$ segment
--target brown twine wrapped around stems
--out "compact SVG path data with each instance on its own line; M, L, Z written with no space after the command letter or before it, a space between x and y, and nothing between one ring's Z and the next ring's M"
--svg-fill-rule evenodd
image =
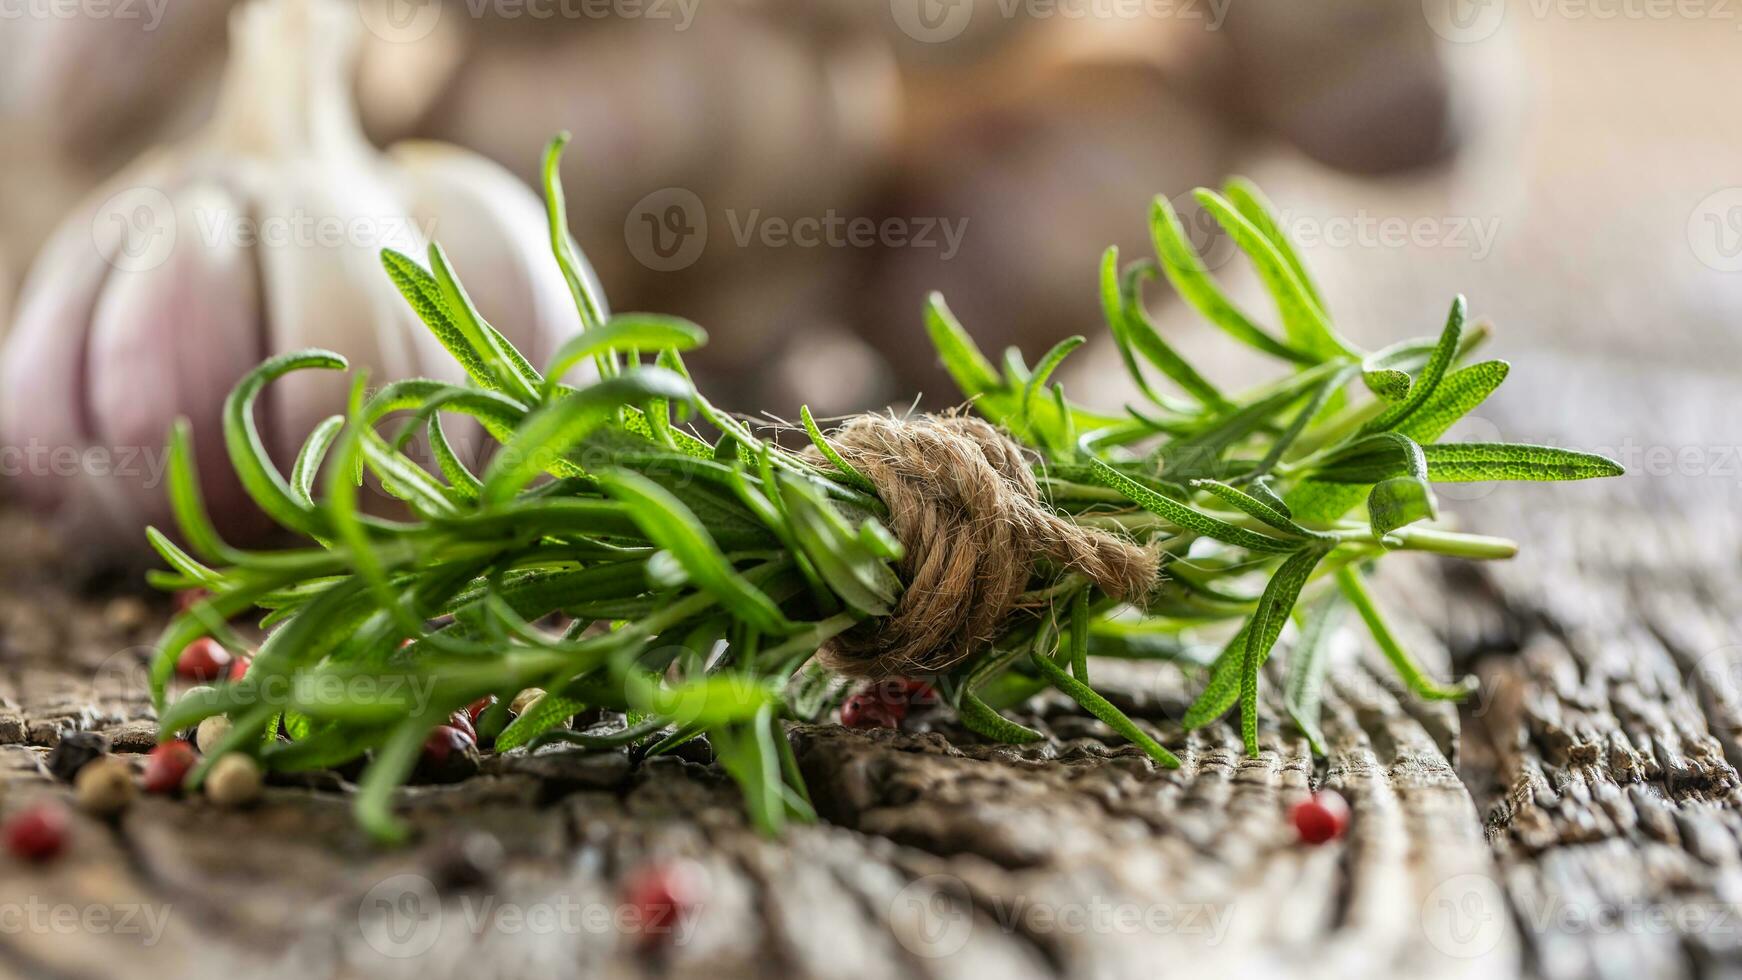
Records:
M838 635L821 653L826 665L851 676L876 677L939 672L986 647L996 636L1032 577L1036 558L1044 557L1064 569L1085 576L1111 597L1141 602L1159 581L1157 551L1072 522L1048 510L1021 447L988 422L964 415L931 415L910 419L864 414L828 435L842 456L874 484L889 510L889 527L907 552L897 567L906 587L891 615Z

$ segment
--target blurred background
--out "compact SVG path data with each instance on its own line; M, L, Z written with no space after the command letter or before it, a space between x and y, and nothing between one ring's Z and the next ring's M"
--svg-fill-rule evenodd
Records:
M1108 243L1130 258L1148 253L1147 201L1163 193L1193 217L1187 192L1239 172L1263 185L1323 286L1340 330L1370 347L1435 330L1456 291L1499 326L1503 355L1544 345L1577 350L1584 335L1608 353L1688 365L1737 363L1742 288L1742 124L1728 94L1742 90L1742 14L1728 4L1639 0L884 0L324 0L344 15L298 38L280 25L263 33L302 53L270 73L233 31L228 0L3 0L0 40L0 311L55 322L43 335L75 334L112 299L101 266L65 296L66 262L45 245L58 226L63 250L106 249L93 216L148 174L179 165L236 192L256 220L275 206L276 174L354 116L365 139L330 155L325 181L401 168L407 243L433 237L454 253L461 276L497 323L548 315L508 294L562 289L537 220L512 226L532 257L510 276L488 265L497 241L441 208L452 187L418 176L406 140L452 143L536 187L544 144L559 129L575 134L562 166L569 223L616 308L689 316L713 336L694 362L721 404L791 417L806 402L820 417L890 405L954 403L920 326L923 297L937 289L988 352L1016 344L1031 358L1070 333L1092 337L1064 380L1075 396L1116 409L1126 384L1099 326L1096 263ZM1237 378L1253 366L1157 288L1150 291L1158 323L1212 373ZM149 358L150 340L69 347L74 416L150 415L153 382L92 409L77 393L98 347ZM191 335L187 320L218 320L192 346L222 345L225 306L197 278L183 281L161 329ZM1191 221L1199 249L1238 298L1256 299L1255 282L1205 221ZM297 278L260 272L260 292L296 290ZM223 363L182 385L222 392ZM234 357L238 366L279 345L272 332ZM421 362L394 358L383 341L381 372ZM256 0L285 10L320 0Z

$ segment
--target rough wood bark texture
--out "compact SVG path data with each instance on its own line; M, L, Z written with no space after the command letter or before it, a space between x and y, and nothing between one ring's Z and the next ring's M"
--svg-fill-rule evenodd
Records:
M827 824L767 842L745 829L730 785L703 759L632 760L556 749L495 759L468 783L403 791L421 843L398 852L373 849L350 823L347 786L337 779L271 787L258 808L230 813L201 802L145 798L114 825L78 817L71 854L42 869L7 860L0 881L0 970L57 977L150 975L455 976L587 973L729 976L1146 976L1176 970L1305 972L1327 975L1662 975L1738 965L1734 900L1742 887L1736 761L1742 727L1742 668L1730 632L1739 590L1733 480L1639 474L1605 484L1465 490L1457 511L1527 543L1520 559L1492 566L1398 560L1384 598L1429 625L1411 637L1429 657L1482 677L1481 694L1461 710L1412 702L1351 638L1331 679L1325 722L1330 756L1316 762L1292 730L1267 722L1260 756L1246 758L1230 725L1184 736L1177 725L1193 682L1173 668L1147 672L1104 663L1098 680L1185 761L1165 772L1063 701L1041 699L1025 718L1053 736L1037 748L988 747L940 717L904 733L797 727L791 737ZM154 741L137 665L167 610L132 597L71 592L56 579L53 543L20 515L0 519L6 563L0 611L0 774L7 813L42 795L68 795L43 769L47 750L72 729L105 730L134 759ZM1524 374L1554 373L1573 395L1557 403L1523 394L1493 416L1503 430L1569 433L1622 397L1641 444L1719 446L1733 415L1723 386L1688 375L1527 353ZM709 872L707 898L680 941L651 956L615 928L621 878L651 856L694 856ZM1295 842L1286 808L1319 785L1340 789L1356 812L1346 839L1317 849ZM454 855L468 831L493 833L507 857L483 883L455 882Z

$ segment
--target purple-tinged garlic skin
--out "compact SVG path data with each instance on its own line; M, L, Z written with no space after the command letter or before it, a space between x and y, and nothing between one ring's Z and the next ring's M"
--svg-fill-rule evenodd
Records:
M105 185L65 221L35 261L0 356L0 475L23 500L60 518L90 556L123 559L145 554L145 525L174 530L165 481L166 437L177 417L190 420L202 493L217 528L236 543L257 542L271 527L244 494L227 459L221 423L223 401L238 379L267 356L313 346L337 351L376 385L415 375L462 381L457 367L396 291L379 263L384 247L422 259L432 237L442 242L481 313L537 365L580 325L547 242L542 206L530 189L495 164L456 148L414 143L381 155L362 137L349 91L356 13L342 0L254 0L233 12L231 64L216 116L206 131L183 145L151 152ZM350 379L340 372L300 372L272 384L259 403L257 423L277 464L287 472L305 438L324 417L343 411ZM455 442L477 445L476 429L454 425Z

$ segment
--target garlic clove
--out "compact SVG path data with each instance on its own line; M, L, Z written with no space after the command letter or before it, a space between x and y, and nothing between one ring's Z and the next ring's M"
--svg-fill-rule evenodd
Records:
M63 509L82 518L104 519L107 509L99 505L83 459L93 432L86 398L87 326L107 281L119 266L150 261L165 196L139 190L167 184L172 161L168 154L151 154L93 193L88 202L63 222L33 264L21 290L18 307L0 355L0 446L14 458L4 460L9 481L27 501L38 507Z
M543 205L521 181L495 162L452 145L431 141L405 141L392 146L387 153L401 171L400 185L419 229L439 241L482 315L538 367L542 367L562 341L580 328L578 314L550 250L548 226ZM591 267L581 270L597 297L604 293ZM425 352L439 364L453 360L437 346ZM421 331L420 336L434 344L434 338Z
M389 189L365 170L304 160L283 164L257 190L257 213L274 217L261 225L255 252L266 288L264 307L269 347L274 353L316 346L341 353L357 368L368 368L374 384L418 375L422 366L416 352L417 336L426 331L398 296L380 267L379 249L390 248L417 255L425 244ZM327 415L343 410L351 379L341 372L299 372L275 382L262 426L283 465L293 458L304 437ZM439 375L457 381L456 369Z
M117 268L106 282L92 315L86 362L86 386L94 444L111 449L118 492L144 511L135 518L166 527L171 515L161 476L166 420L186 416L191 422L198 470L209 510L222 518L221 529L234 534L263 529L263 522L244 520L253 512L227 458L221 422L222 404L232 383L266 356L258 314L260 286L248 249L231 232L244 213L243 202L215 183L204 182L177 190L173 205L174 246L158 265L139 269Z

